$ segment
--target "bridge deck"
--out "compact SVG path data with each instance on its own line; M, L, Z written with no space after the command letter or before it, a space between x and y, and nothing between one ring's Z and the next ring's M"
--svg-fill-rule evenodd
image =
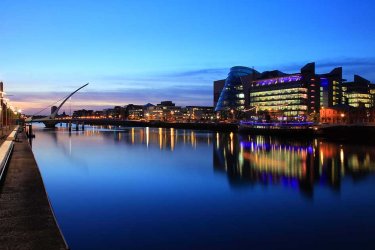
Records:
M1 186L0 197L0 249L66 249L67 247L54 218L40 173L33 155L31 148L28 143L25 134L23 133L19 135L20 142L14 142L14 150L10 160L4 182Z

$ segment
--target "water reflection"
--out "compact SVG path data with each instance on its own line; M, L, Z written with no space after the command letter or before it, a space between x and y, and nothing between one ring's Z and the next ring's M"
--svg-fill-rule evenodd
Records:
M142 145L144 146L153 148L157 147L161 150L168 150L173 151L177 145L182 146L190 146L196 149L198 144L202 144L210 145L212 141L211 137L213 136L205 131L181 130L177 130L173 128L148 128L150 127L142 128L121 128L109 126L98 126L87 129L84 133L87 136L97 136L112 137L115 142L124 142L131 145L138 146Z
M235 188L259 184L264 185L279 185L298 190L308 196L312 196L316 185L326 186L335 191L340 191L341 182L347 177L355 181L360 180L375 171L375 147L365 145L339 144L316 139L300 141L263 136L245 136L232 133L210 133L205 131L179 130L171 128L125 128L109 126L87 127L86 131L75 131L70 133L68 146L64 138L59 144L58 133L50 133L55 145L63 148L63 152L71 157L71 160L79 160L72 156L72 136L79 136L100 137L111 140L115 143L124 143L131 146L170 151L174 151L177 147L181 148L186 147L199 151L199 147L213 147L213 169L217 172L223 172L227 174L230 185ZM68 132L63 128L58 128L59 132Z
M317 249L348 246L355 250L364 242L373 242L375 219L373 215L375 204L373 197L375 179L372 175L375 165L374 148L370 146L344 145L316 140L295 141L259 136L241 136L233 133L225 134L200 131L151 128L86 127L85 131L69 131L64 127L55 130L35 129L36 136L33 150L45 182L48 193L62 229L72 249L104 249L108 248L125 249L152 249L156 246L161 249L212 249L250 249L300 248ZM314 202L299 195L314 196Z
M314 185L322 185L327 186L335 190L340 190L340 184L344 177L350 177L354 180L359 180L375 170L375 151L373 147L352 145L341 145L316 139L303 141L294 141L262 136L242 136L235 134L221 134L217 133L214 137L214 169L220 171L226 172L230 182L234 187L259 183L265 185L270 185L272 184L281 185L301 190L305 194L312 196Z

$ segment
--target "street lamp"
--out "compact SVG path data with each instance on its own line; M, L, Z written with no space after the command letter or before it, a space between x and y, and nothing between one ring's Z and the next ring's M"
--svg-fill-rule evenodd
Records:
M232 119L234 122L234 110L232 108L230 111L232 115Z
M344 120L345 114L343 113L340 114L341 118L341 122L344 123Z

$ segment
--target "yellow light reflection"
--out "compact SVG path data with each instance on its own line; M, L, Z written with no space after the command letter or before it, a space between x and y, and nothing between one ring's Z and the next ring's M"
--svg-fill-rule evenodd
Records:
M233 132L231 132L230 135L230 149L232 156L234 153L234 149L233 136Z
M173 143L175 143L174 138L174 128L171 128L170 133L171 147L171 151L175 150L174 149L175 144Z
M159 148L162 149L163 141L162 132L162 128L159 128Z
M149 127L146 127L146 145L148 149L149 143Z
M135 132L133 127L131 130L131 143L134 144L135 142Z

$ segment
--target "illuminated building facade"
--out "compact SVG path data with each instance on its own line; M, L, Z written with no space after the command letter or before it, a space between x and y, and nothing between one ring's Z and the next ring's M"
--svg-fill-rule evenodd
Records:
M209 106L186 106L185 110L184 108L185 120L197 121L201 120L202 122L203 120L205 121L214 119L214 114L213 107Z
M365 79L357 75L354 76L354 82L344 82L342 75L342 67L337 67L328 73L318 74L315 71L315 63L308 63L297 73L288 74L277 70L260 73L253 69L245 67L232 67L226 80L219 80L214 82L214 99L215 111L226 112L232 112L233 118L246 118L251 117L260 120L268 119L281 121L304 120L316 120L322 108L331 108L337 105L346 104L354 107L358 107L362 105L367 108L375 107L375 86Z
M321 75L315 74L315 63L309 63L303 67L299 73L287 74L280 71L267 71L262 73L258 79L252 80L249 92L249 107L256 107L256 112L265 113L273 120L281 120L285 121L294 120L305 120L311 115L319 111L321 106L321 102L325 102L328 106L332 105L333 101L337 98L333 96L333 82L341 83L341 74L336 74L335 82L330 74Z
M244 81L240 78L249 75L254 76L259 73L251 68L240 66L236 66L231 68L227 78L219 96L218 100L213 102L216 103L215 110L217 112L221 112L225 113L229 111L233 112L234 111L241 111L245 109L245 98ZM217 85L223 82L218 81ZM214 94L215 92L215 86L214 88Z
M143 105L138 105L130 104L126 106L125 111L125 117L129 120L138 120L143 119L144 115L143 109L144 109Z
M350 115L353 111L353 107L343 104L339 104L341 105L336 105L335 107L325 108L323 107L320 111L320 122L324 123L335 124L344 123L348 123Z
M250 95L250 106L256 107L257 112L267 112L274 116L303 116L307 114L308 110L308 89L302 81L302 75L291 75L289 76L285 76L254 81L252 84Z
M342 81L343 83L342 74L342 69L343 68L339 67L331 71L330 73L324 74L319 75L320 87L319 92L320 99L319 97L320 108L325 107L331 107L335 105L341 104L345 103L341 100L343 100L342 93Z
M343 98L343 102L353 107L358 107L363 106L367 108L373 107L374 102L373 101L374 93L375 95L374 87L369 81L357 75L354 75L354 81L352 82L346 82L342 84Z

